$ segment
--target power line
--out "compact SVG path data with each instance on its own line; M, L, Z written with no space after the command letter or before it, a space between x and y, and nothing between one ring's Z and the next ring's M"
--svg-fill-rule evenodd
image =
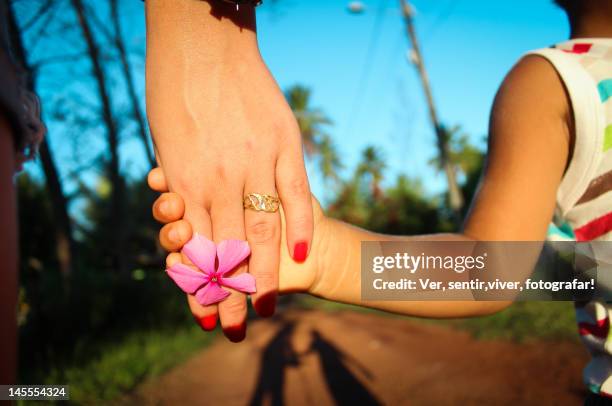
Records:
M348 117L346 134L351 134L354 121L354 117L358 114L361 107L361 102L367 90L367 86L372 64L378 43L378 40L385 14L385 8L386 0L380 0L377 10L374 23L372 29L369 42L361 72L352 106Z
M456 6L457 6L458 0L451 0L447 3L447 7L440 13L438 15L434 21L430 25L426 31L424 31L425 35L422 41L424 43L428 41L437 33L439 28L443 25L453 12Z
M430 86L428 76L424 64L414 24L414 11L408 0L400 0L403 16L405 21L407 34L412 46L411 56L412 62L416 68L423 87L428 107L430 119L436 136L440 162L447 178L450 207L458 221L464 203L461 191L457 183L455 170L450 161L449 152L448 138L438 118L437 112Z

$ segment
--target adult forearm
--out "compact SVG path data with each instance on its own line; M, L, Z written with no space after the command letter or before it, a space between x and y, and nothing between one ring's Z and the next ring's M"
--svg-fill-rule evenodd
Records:
M146 70L147 113L154 140L162 157L167 146L164 140L175 140L188 134L200 134L211 131L214 120L229 116L225 106L229 101L219 100L222 96L227 100L230 84L243 84L252 82L249 72L263 65L258 50L255 31L255 14L252 6L244 6L238 11L219 1L183 0L148 0L146 4L147 18L147 45Z

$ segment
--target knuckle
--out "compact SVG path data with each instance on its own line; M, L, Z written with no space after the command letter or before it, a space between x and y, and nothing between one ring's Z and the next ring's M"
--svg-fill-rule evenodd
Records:
M287 138L294 138L291 140L301 142L301 133L299 124L294 113L291 109L287 109L284 114L279 114L277 120L275 124L276 129L283 135Z
M183 206L191 205L201 207L207 207L210 203L210 198L211 183L209 180L198 175L199 176L193 176L190 180L188 176L181 177L173 181L172 193L171 198L176 201L180 201ZM193 187L194 184L201 186L197 188Z
M227 174L228 172L225 164L223 163L217 163L215 166L214 171L216 179L217 179L222 182L226 180L227 178Z
M264 244L277 239L278 235L278 227L273 223L269 221L265 220L259 220L252 223L247 226L247 234L249 241L255 244Z
M226 300L222 302L223 311L233 315L240 315L246 313L247 307L245 297L241 295L234 298L230 297Z
M274 287L278 285L277 273L268 267L264 268L261 269L254 273L256 278L258 287L258 291L270 287Z
M191 183L187 176L183 176L177 177L179 176L172 178L172 189L173 191L177 191L183 196L189 195L184 192L191 190L189 189L193 187L193 178Z
M289 226L295 229L300 230L309 230L312 226L312 220L310 216L303 214L295 214L287 218L288 220Z
M288 187L289 185L289 193L294 196L304 196L308 195L309 191L309 186L307 181L305 177L299 176L290 181Z
M248 154L252 154L252 153L254 149L254 140L248 139L245 142L245 152Z

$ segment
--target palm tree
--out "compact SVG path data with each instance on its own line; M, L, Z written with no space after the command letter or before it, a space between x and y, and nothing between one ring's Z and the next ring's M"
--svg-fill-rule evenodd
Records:
M286 91L285 95L289 105L293 111L297 121L302 137L306 154L310 156L318 152L318 147L320 142L320 138L323 133L323 126L331 124L331 120L319 109L310 107L311 90L301 85L295 85Z
M483 153L470 142L467 134L463 133L461 127L457 125L449 128L441 124L441 131L449 147L448 160L455 172L460 171L465 177L481 168ZM433 165L439 170L443 169L439 157L435 157L428 162Z
M294 85L285 92L285 96L296 118L302 137L305 152L307 157L312 158L317 157L319 166L324 179L338 180L338 172L342 165L330 136L325 132L324 127L332 124L332 122L325 114L322 110L310 106L311 93L310 89L301 85Z
M323 134L318 145L319 162L320 170L325 181L326 180L330 179L337 183L340 179L338 170L342 168L342 164L340 160L335 146L330 136L326 134Z

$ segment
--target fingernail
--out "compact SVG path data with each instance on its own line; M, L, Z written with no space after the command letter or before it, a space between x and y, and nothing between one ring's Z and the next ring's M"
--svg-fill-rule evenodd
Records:
M294 248L293 259L297 262L301 263L305 261L308 251L308 244L305 240L300 242L296 243Z
M254 303L255 310L259 316L264 317L269 317L273 316L275 312L276 302L276 294L271 293L261 297L258 301Z
M197 324L205 331L211 331L215 329L217 322L217 315L215 314L211 314L201 317L195 317Z
M235 343L240 342L246 337L246 322L235 326L228 327L224 329L224 334L230 341Z

